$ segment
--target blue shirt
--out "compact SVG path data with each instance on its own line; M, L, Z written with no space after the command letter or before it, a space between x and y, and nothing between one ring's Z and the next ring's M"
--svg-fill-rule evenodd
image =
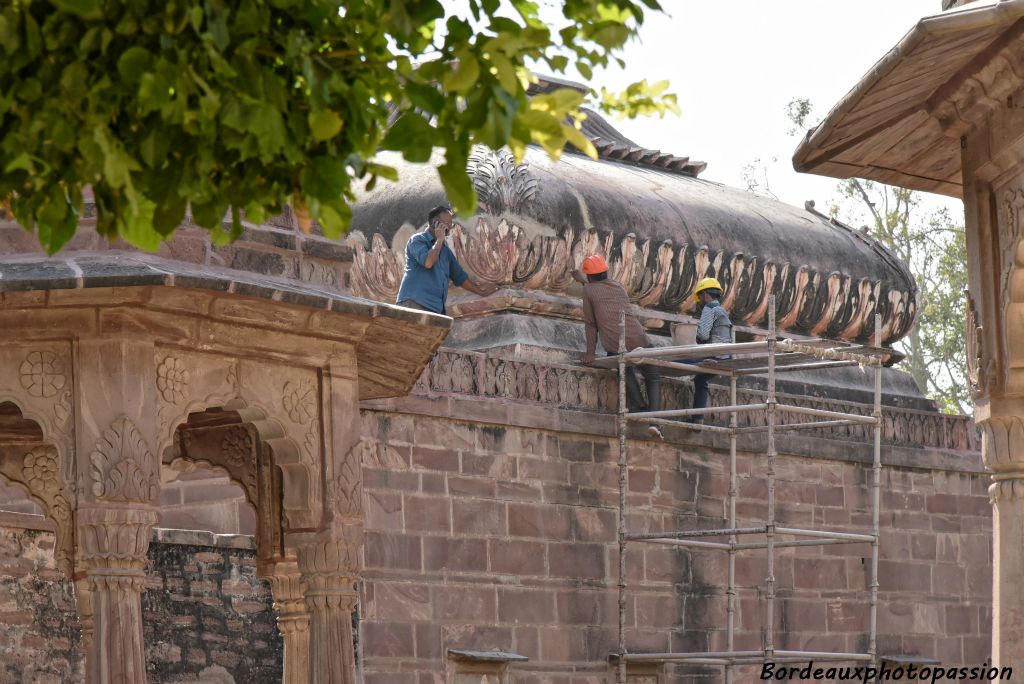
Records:
M396 302L412 300L429 311L442 314L446 313L446 305L449 279L459 287L468 279L468 275L458 262L454 254L446 244L442 247L432 268L426 268L425 263L428 254L437 240L431 231L427 230L414 235L407 243L405 271Z

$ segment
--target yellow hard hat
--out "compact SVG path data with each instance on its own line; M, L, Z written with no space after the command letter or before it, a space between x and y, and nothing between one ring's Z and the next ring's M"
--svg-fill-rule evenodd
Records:
M706 277L699 281L693 295L693 299L699 301L701 292L705 290L712 289L723 290L723 287L717 279L713 277Z

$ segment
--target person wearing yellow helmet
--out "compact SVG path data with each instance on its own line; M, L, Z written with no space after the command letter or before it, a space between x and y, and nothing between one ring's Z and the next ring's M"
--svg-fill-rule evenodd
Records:
M732 343L732 325L730 317L720 303L723 290L721 283L715 277L706 277L699 281L694 291L693 298L701 304L701 312L696 333L697 344L722 343ZM696 374L694 379L693 409L706 408L709 401L709 382L713 375L709 374ZM695 415L690 421L701 425L704 421L704 415Z

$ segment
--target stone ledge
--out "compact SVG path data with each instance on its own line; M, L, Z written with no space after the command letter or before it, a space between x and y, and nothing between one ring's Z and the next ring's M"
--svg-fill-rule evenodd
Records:
M154 528L152 538L153 542L175 545L200 546L249 550L255 550L254 538L250 535L232 534L217 534L212 532L199 530L187 530L164 528Z
M54 525L44 516L35 514L0 511L0 527L7 528L34 530L52 532L55 530Z
M403 321L444 328L450 327L451 318L338 293L306 283L261 276L257 273L172 261L140 253L116 252L82 252L70 256L46 258L36 256L5 259L0 265L0 292L15 292L163 286L224 292L299 306L370 318L389 317Z

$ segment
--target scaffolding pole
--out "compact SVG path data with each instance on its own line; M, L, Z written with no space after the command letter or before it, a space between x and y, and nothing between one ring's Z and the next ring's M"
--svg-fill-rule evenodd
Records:
M767 514L766 537L767 574L765 579L766 587L766 606L764 654L766 660L773 660L774 653L775 577L774 573L775 561L775 423L776 416L775 367L776 336L775 331L776 318L775 299L773 294L769 299L768 375L767 383L768 391L766 416L767 424Z
M881 376L883 360L890 353L881 347L881 315L875 315L874 346L846 347L832 341L811 339L799 342L779 339L775 317L775 296L769 297L767 337L765 341L678 347L657 347L625 351L625 311L619 321L619 351L614 360L618 373L619 502L618 521L619 576L618 587L619 630L618 653L612 654L617 666L616 684L626 684L627 663L653 662L716 665L724 667L726 684L735 683L735 666L767 662L846 661L869 662L877 659L878 563L879 559L882 413L881 408ZM728 426L685 423L687 429L729 434L729 482L725 528L629 534L626 524L629 467L626 436L630 421L678 427L681 420L697 415L728 413ZM627 570L626 559L628 542L662 544L709 551L728 552L726 650L683 653L629 653L626 641ZM777 599L775 565L777 549L859 543L871 544L869 633L867 654L776 649L775 620ZM778 526L776 506L776 434L781 431L808 430L843 425L870 425L874 434L871 489L872 526L871 535ZM870 415L833 411L779 403L775 376L779 372L820 369L851 365L870 366L874 372L873 408ZM729 401L727 406L640 412L629 412L627 398L627 375L635 365L653 365L689 373L704 373L729 377ZM736 651L737 610L736 557L743 550L765 550L766 568L761 651ZM738 495L737 444L740 435L766 433L765 457L767 492L765 524L739 528L736 511ZM737 378L755 373L766 375L767 389L764 403L740 404L738 397ZM739 428L739 414L764 412L765 425ZM731 354L733 359L705 367L699 360L711 354ZM780 421L780 415L810 416L813 420L801 423ZM766 357L764 363L735 355L760 353ZM744 535L764 535L762 540L739 542ZM596 364L610 369L612 357ZM714 536L728 538L724 541L708 541ZM784 355L781 366L775 362L778 354ZM663 360L667 357L693 360L689 361ZM778 539L780 535L796 539Z
M626 684L626 662L627 655L625 635L626 587L626 530L625 521L626 495L628 488L628 472L626 438L626 432L628 407L626 400L626 366L625 362L626 344L625 321L626 312L625 308L619 321L618 387L619 403L617 421L619 448L618 474L619 494L618 536L619 557L618 570L618 595L619 659L617 667L617 684Z

